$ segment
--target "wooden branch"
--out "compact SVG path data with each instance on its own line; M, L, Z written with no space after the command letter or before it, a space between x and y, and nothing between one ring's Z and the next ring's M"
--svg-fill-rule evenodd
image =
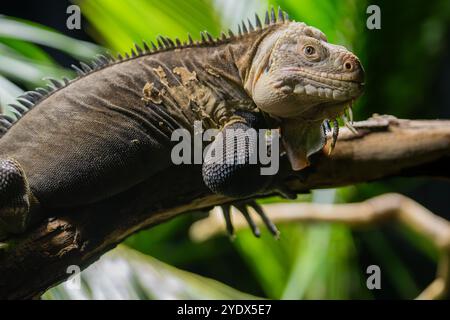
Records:
M65 273L69 265L76 265L85 268L128 236L136 231L165 221L177 215L188 211L207 208L230 201L230 199L210 193L203 184L199 165L192 166L174 166L143 183L118 196L100 203L70 210L44 213L54 218L44 219L24 234L12 239L6 248L0 249L0 299L33 298L67 278L71 274ZM288 162L283 161L277 179L285 181L289 187L298 193L307 192L314 188L333 187L375 180L393 176L412 176L423 175L450 178L448 163L450 156L450 121L421 121L399 120L392 117L377 117L355 124L359 132L356 136L343 129L335 150L331 157L321 153L313 157L311 167L297 173L290 171Z
M434 214L416 202L402 195L392 193L379 196L359 203L341 204L293 203L279 203L262 205L263 210L272 222L280 224L287 223L306 223L313 222L342 223L352 227L365 227L394 220L418 233L426 238L439 250L440 254L436 278L416 299L442 299L448 297L450 289L450 222ZM190 229L191 238L195 241L204 241L211 237L224 232L224 224L221 210L214 210L213 214L208 217L193 224ZM247 223L241 214L234 214L233 225L236 230L247 227ZM256 214L254 221L262 225L263 223ZM237 209L231 208L236 213Z

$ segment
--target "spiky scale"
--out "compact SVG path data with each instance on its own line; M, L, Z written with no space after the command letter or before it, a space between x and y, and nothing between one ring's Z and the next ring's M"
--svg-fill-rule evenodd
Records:
M171 48L175 47L175 43L174 42L171 38L167 37L166 36L166 40L170 48L171 46Z
M250 32L254 31L254 28L249 18L248 21L248 27Z
M165 37L161 36L159 37L161 38L159 38L163 44L164 48L166 48L170 47L169 43Z
M43 97L43 95L41 93L34 91L35 95L35 99L38 100L42 99Z
M17 101L23 105L24 107L28 108L32 108L34 104L30 101L22 97L18 97L20 98L17 98Z
M168 43L168 38L166 38L162 36L161 35L161 40L165 48L169 48L171 47L169 41Z
M68 85L70 82L71 81L67 78L65 77L62 78L64 85Z
M7 121L2 118L0 118L0 127L8 128L11 127L11 123Z
M228 29L228 34L231 40L232 39L235 37L235 36L231 29Z
M203 32L200 32L201 39L201 43L207 42L206 41L206 40L205 36Z
M36 91L42 95L44 96L48 94L48 91L44 88L39 87L34 90Z
M123 56L119 53L118 55L117 53L117 58L119 61L123 60Z
M12 124L14 121L14 119L9 116L2 114L4 115L1 115L2 118L6 120L10 123Z
M155 51L159 50L158 49L156 45L152 40L151 42L152 50Z
M287 22L290 21L290 18L287 12L284 12L285 17L285 21Z
M20 103L22 105L18 105L21 106L22 108L22 106L28 109L34 106L33 102L27 99L22 96L16 99L16 101Z
M97 67L97 63L96 65L95 61L91 61L90 64L86 64L92 69L90 70L95 70Z
M2 118L0 114L0 127L9 128L11 125L12 124L8 121Z
M190 34L188 32L188 43L189 45L193 45L193 40Z
M165 49L165 47L160 38L157 39L158 48L161 49Z
M130 57L130 56L126 51L125 55L125 59L129 59Z
M145 53L150 53L151 51L148 45L145 41L142 41Z
M266 26L270 25L270 22L269 13L267 10L265 13L265 24Z
M72 63L71 68L75 70L78 75L81 76L85 75L85 72L82 70L77 66L73 64Z
M91 67L87 64L83 62L80 62L80 65L82 69L86 72L90 72L92 71Z
M16 109L12 108L10 109L11 113L15 115L17 119L20 119L22 117L22 113L18 112Z
M98 67L97 63L93 60L93 61L90 62L91 68L92 70L96 70Z
M176 47L181 47L182 45L182 44L179 38L175 38L175 41Z
M42 97L41 93L38 92L34 90L29 92L34 95L34 96L38 98L42 98Z
M242 36L242 32L241 27L242 26L238 25L238 35L239 37Z
M137 44L135 42L134 47L135 45L136 50L139 55L143 53L143 51L141 47Z
M261 29L262 27L261 21L258 15L258 14L255 13L255 24L256 28L257 28Z
M0 114L0 127L4 127L8 128L10 127L12 123L8 121L2 117L1 116Z
M225 33L223 31L221 34L221 40L223 41L227 40L227 37Z
M22 98L29 100L27 101L33 102L34 98L33 96L28 93L30 92L25 92L19 97Z
M270 20L271 24L276 23L276 16L274 7L271 8L270 16Z
M21 96L24 98L34 103L34 102L42 97L40 94L34 91L27 91Z
M284 14L281 8L282 7L278 7L278 21L280 22L284 22L285 18L284 19Z
M106 56L102 54L101 54L99 55L98 56L98 60L99 58L102 62L103 60L104 65L110 64L109 63L110 61L107 56Z
M106 52L105 51L104 56L108 61L109 62L114 62L115 60L115 59L111 53L110 52Z
M244 21L242 21L241 25L242 23L242 29L244 34L247 34L248 32L246 25Z
M109 64L109 60L103 55L100 55L98 58L98 60L102 62L103 66L105 66Z
M12 108L13 113L15 111L21 115L25 113L28 110L22 106L14 104L9 104L9 107Z
M96 58L92 61L96 63L95 64L99 67L101 67L105 65L105 62L99 58L98 57Z
M205 31L207 38L210 43L214 43L214 38L212 36L209 32Z
M133 50L135 49L131 49L131 57L136 57L137 55L135 51Z
M47 80L51 82L55 87L55 88L59 88L63 87L63 84L61 83L57 80L53 78L47 78Z

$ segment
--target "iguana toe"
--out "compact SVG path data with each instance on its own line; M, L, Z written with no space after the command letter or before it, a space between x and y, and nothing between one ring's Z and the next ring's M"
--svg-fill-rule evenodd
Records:
M260 217L270 232L278 239L280 233L277 228L267 216L264 212L261 206L254 200L244 200L242 201L238 201L231 204L227 204L221 206L226 224L226 228L228 233L231 237L234 237L234 230L231 219L231 206L233 206L240 211L246 220L250 227L255 237L260 237L260 230L249 213L249 208L253 208Z

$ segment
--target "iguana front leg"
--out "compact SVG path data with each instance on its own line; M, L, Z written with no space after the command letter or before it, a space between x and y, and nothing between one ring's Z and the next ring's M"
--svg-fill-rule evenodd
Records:
M31 216L31 212L35 210L38 206L38 201L31 191L26 176L19 163L13 159L0 160L0 240L10 234L22 233L26 228L29 223Z
M205 183L213 192L235 198L241 198L254 196L258 194L265 194L276 191L289 198L296 198L294 193L280 191L289 191L275 184L274 175L261 175L261 164L258 160L258 148L267 148L266 143L259 143L260 136L256 130L264 127L263 119L255 113L238 113L242 118L238 120L234 119L222 129L208 148L202 169L203 179ZM274 236L278 236L279 233L275 226L266 216L258 204L253 200L242 200L222 206L228 233L233 234L233 229L230 214L230 205L236 207L245 217L255 236L259 237L260 233L256 225L249 214L248 210L249 206L254 209Z

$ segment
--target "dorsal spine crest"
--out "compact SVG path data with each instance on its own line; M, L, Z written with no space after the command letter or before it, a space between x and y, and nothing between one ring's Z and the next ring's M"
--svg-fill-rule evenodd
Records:
M79 66L70 65L77 72L77 77L71 80L64 77L61 81L51 78L46 78L50 83L44 88L37 88L33 91L26 92L16 99L17 104L9 104L11 111L18 119L13 119L6 115L0 115L0 137L16 122L27 112L43 100L49 97L50 95L74 81L84 77L89 74L115 64L140 57L146 55L154 54L175 49L200 47L224 44L262 30L278 23L285 23L289 21L287 14L278 7L278 20L273 6L270 11L266 11L265 16L265 25L263 26L258 15L255 13L255 28L249 19L247 25L243 20L241 25L238 25L238 33L237 37L230 29L227 34L222 32L219 38L214 39L212 35L206 31L201 33L201 41L194 41L189 33L188 40L182 43L177 37L174 41L168 37L160 36L157 37L157 46L152 40L150 43L151 49L145 41L141 42L144 49L136 43L130 51L131 55L126 52L124 58L120 53L115 57L108 53L98 55L88 64L80 61Z

